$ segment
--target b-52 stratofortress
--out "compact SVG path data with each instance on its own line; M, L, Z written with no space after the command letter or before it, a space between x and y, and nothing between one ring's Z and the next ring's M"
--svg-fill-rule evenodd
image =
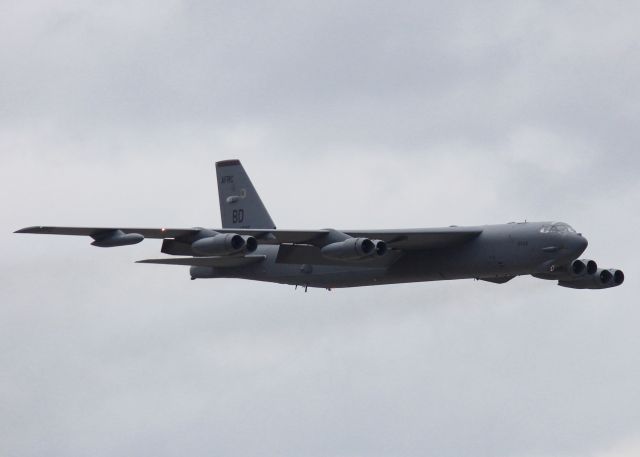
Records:
M112 247L136 244L147 238L163 239L161 252L173 257L142 260L138 263L190 266L190 279L211 278L237 278L286 284L304 287L336 288L472 278L502 284L520 275L531 275L537 278L557 281L560 286L577 289L603 289L618 286L625 280L622 270L599 268L594 260L580 258L588 243L585 237L564 222L526 222L482 226L387 230L278 230L239 160L224 160L216 163L218 189L222 228L146 228L38 226L21 229L15 233L89 236L93 239L92 246Z

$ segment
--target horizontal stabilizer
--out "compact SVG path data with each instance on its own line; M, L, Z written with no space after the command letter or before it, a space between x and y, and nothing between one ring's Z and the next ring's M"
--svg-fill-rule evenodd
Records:
M260 262L267 258L263 255L256 255L252 256L245 256L241 257L225 256L201 257L187 257L171 258L149 259L137 261L136 263L161 264L172 265L197 266L207 266L221 268L227 268L240 267Z

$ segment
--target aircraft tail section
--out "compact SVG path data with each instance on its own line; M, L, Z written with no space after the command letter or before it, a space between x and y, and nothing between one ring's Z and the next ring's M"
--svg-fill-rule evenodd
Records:
M239 160L224 160L216 163L216 169L222 228L267 229L275 229L276 227Z

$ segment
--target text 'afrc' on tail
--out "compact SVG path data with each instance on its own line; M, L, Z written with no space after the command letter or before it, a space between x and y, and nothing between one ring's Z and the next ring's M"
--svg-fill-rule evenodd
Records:
M225 160L216 163L216 169L222 228L267 229L276 229L275 225L242 165L239 160Z

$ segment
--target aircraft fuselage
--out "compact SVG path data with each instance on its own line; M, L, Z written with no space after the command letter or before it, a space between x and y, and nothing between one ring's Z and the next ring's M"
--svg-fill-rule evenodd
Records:
M335 288L383 284L475 278L502 282L514 276L549 272L553 266L565 264L581 255L587 247L587 241L582 235L572 231L543 233L543 228L551 226L550 222L525 222L467 228L483 230L480 235L459 246L452 248L405 252L396 262L388 266L370 265L366 259L355 266L351 263L345 266L300 264L283 264L276 261L280 245L260 245L254 254L266 256L264 261L248 267L234 268L192 267L192 277L230 277L312 287Z

